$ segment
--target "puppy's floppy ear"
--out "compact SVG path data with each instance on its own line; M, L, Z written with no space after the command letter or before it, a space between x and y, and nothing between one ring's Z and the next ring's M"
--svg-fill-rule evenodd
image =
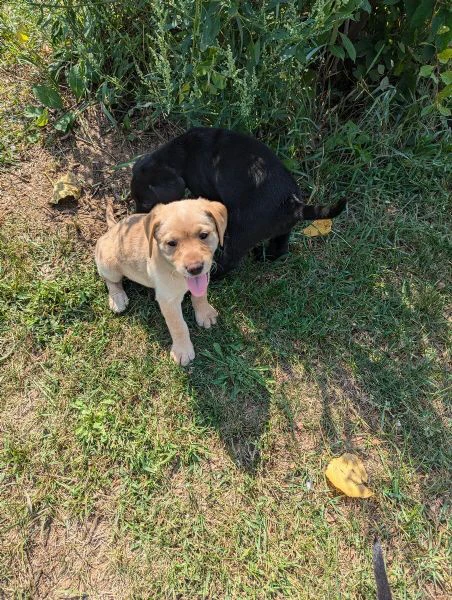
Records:
M149 256L152 257L153 241L155 237L156 228L159 226L160 222L158 215L161 205L158 205L152 209L152 210L146 218L145 225L145 231L146 235L149 245Z
M225 231L227 226L227 218L228 216L226 207L222 203L215 201L205 201L207 214L214 220L216 227L217 232L219 239L220 246L223 246L224 238Z

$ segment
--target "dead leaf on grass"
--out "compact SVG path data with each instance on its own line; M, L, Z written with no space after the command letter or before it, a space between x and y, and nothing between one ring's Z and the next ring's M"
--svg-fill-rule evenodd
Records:
M29 36L23 29L19 29L16 33L16 37L20 44L26 44L29 40Z
M77 200L80 198L82 189L80 181L77 178L73 173L69 172L56 181L54 185L53 192L52 204L57 204L64 200L69 199Z
M368 480L368 476L364 466L360 459L356 455L349 453L345 453L340 457L332 459L328 465L325 474L327 478L333 486L341 491L346 495L350 497L368 498L373 496L373 492L365 485Z
M324 236L330 233L332 229L332 219L324 219L322 220L315 220L307 227L302 230L304 234L308 237Z

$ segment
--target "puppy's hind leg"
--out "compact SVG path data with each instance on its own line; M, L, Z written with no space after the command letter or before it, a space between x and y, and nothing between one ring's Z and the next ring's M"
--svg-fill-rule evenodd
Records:
M252 249L252 256L254 260L260 262L265 260L266 251L266 247L264 243L261 243Z
M290 231L281 235L271 238L267 248L266 249L266 260L274 261L283 256L289 253L289 249Z
M107 286L109 294L109 306L112 311L119 314L125 310L129 302L129 300L122 286L122 274L111 262L103 260L103 247L101 241L99 241L96 247L95 259L98 272L101 278L103 278Z
M260 262L265 260L274 261L289 253L289 248L290 230L289 232L272 238L269 241L267 245L261 244L252 249L253 259Z
M109 280L105 278L104 279L108 289L109 295L109 306L112 311L118 314L122 312L127 308L129 301L128 297L125 292L121 281L115 282Z
M99 274L104 280L108 289L109 297L109 306L112 311L118 314L124 311L128 307L129 300L123 288L122 281L122 275L114 270L103 266L98 261L97 265Z

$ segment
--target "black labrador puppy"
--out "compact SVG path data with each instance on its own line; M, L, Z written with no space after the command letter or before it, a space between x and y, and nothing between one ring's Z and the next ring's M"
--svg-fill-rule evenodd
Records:
M199 127L191 129L138 160L134 165L131 186L131 194L135 201L137 212L149 212L157 203L168 203L183 197L187 187L193 196L202 196L208 199L222 202L228 208L228 224L223 251L218 258L216 272L212 275L218 279L235 267L242 257L261 242L269 240L265 253L266 258L274 260L288 252L290 232L296 223L302 220L333 218L341 213L346 204L345 199L330 207L304 205L303 195L292 176L273 152L265 144L250 136L224 129ZM255 257L263 258L263 248L255 249Z

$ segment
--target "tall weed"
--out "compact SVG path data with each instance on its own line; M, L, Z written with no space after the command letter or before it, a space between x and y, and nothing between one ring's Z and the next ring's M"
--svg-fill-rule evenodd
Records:
M28 2L37 11L40 27L48 34L53 52L47 71L49 95L35 91L38 101L61 117L63 111L50 104L58 89L69 89L78 102L95 98L112 122L121 121L128 128L132 118L144 128L159 119L169 117L187 125L216 125L269 133L277 140L281 132L291 131L298 145L313 136L319 113L345 99L356 108L365 96L377 96L394 87L394 101L402 102L414 94L428 98L425 110L438 110L445 116L451 114L447 103L451 93L451 72L447 70L452 30L451 10L446 0L385 0L381 2L365 0L126 0L119 2L104 0L52 0L48 3ZM73 114L62 120L61 129L72 126Z

